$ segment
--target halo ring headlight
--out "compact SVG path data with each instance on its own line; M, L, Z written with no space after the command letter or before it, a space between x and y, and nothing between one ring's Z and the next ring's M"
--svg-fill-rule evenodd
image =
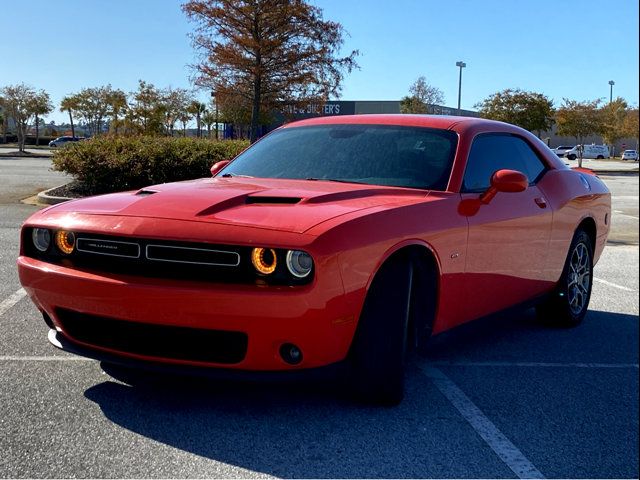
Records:
M56 232L55 239L56 244L59 250L63 253L67 255L71 254L75 248L75 235L73 232L62 230Z
M252 250L251 258L253 266L260 274L267 275L271 274L276 270L277 262L276 250L258 247Z
M51 242L51 234L48 229L38 228L34 228L32 231L32 241L36 249L41 252L44 252L48 250Z
M292 275L298 278L306 278L311 273L313 266L313 261L311 256L307 252L296 250L288 250L286 257L286 264L289 271Z

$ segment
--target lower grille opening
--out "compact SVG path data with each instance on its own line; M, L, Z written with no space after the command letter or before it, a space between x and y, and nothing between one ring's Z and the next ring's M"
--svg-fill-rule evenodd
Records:
M155 357L226 364L240 363L244 358L247 350L248 337L245 333L139 323L81 313L65 309L57 309L56 314L64 332L77 341L96 346L129 353Z

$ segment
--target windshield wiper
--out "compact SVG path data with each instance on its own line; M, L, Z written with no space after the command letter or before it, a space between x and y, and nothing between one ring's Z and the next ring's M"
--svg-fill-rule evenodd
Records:
M310 181L322 181L333 182L344 183L363 184L369 184L366 182L360 182L352 180L343 179L339 179L323 178L307 177L309 178L305 178L305 180Z
M236 174L230 173L226 173L221 176L224 178L229 178L233 177L240 178L255 178L255 177L247 175Z

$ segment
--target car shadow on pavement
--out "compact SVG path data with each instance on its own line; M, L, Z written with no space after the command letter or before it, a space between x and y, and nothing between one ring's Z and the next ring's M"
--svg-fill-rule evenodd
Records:
M638 363L638 316L591 310L582 326L568 330L547 328L538 323L530 310L492 317L462 327L432 340L427 358L416 358L409 369L405 400L396 408L381 408L358 405L346 398L339 385L332 382L275 384L189 382L172 379L163 385L133 387L108 380L87 389L84 396L98 405L109 420L128 430L173 447L206 458L269 475L292 478L406 477L501 477L514 475L494 456L483 452L487 447L417 367L433 361L506 361Z

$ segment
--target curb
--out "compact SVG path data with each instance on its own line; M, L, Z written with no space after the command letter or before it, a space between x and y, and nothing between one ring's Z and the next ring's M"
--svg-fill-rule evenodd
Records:
M595 170L591 169L595 174L600 175L637 175L640 173L638 169L628 170Z
M54 187L41 192L37 194L37 200L41 203L49 205L53 205L65 202L74 199L69 197L53 196L47 193L65 185L59 185L61 186Z
M24 159L32 158L52 158L53 156L54 155L43 154L39 154L17 155L7 154L5 153L0 153L0 158L26 158Z

